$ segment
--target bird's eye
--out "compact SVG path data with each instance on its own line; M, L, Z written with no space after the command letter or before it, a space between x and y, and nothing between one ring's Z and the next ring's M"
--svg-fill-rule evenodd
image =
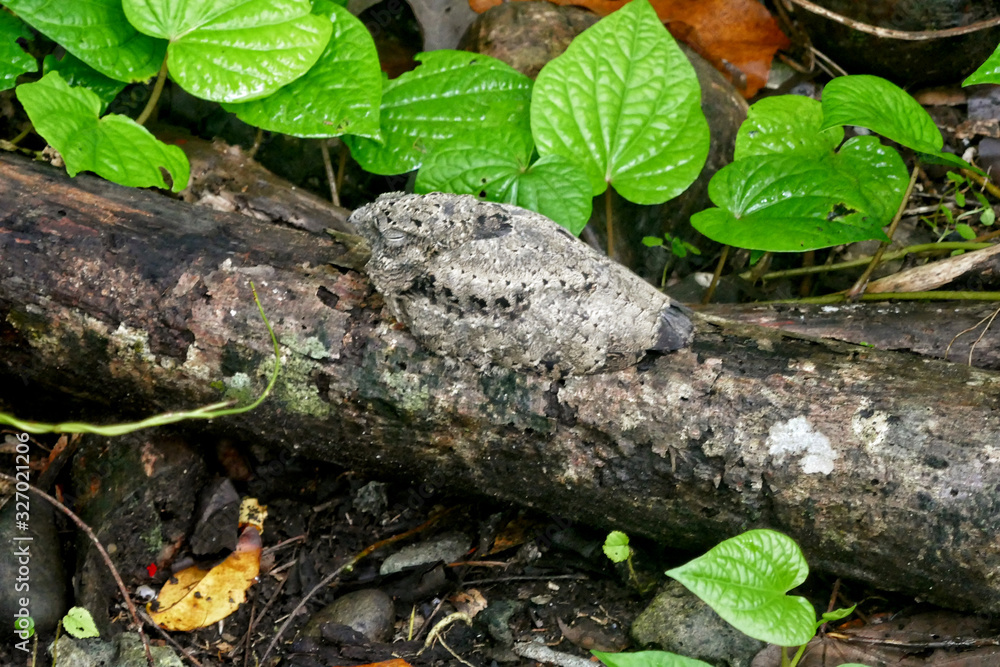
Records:
M382 235L387 244L393 246L399 246L406 242L408 234L397 228L390 228L383 231Z

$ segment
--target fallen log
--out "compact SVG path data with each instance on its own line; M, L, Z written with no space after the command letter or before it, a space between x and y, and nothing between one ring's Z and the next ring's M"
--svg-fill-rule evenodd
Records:
M934 303L911 301L890 303L870 302L831 305L809 304L720 304L706 307L700 310L716 317L781 329L788 332L864 345L883 350L898 350L993 370L1000 370L1000 338L992 333L1000 324L997 320L997 304L990 302L956 302Z
M151 192L125 189L82 174L74 180L47 166L4 154L0 159L0 370L8 396L19 379L131 413L193 406L259 391L272 367L270 345L249 291L253 279L283 348L284 369L275 394L255 411L213 423L212 428L273 447L282 446L385 477L405 477L542 508L565 518L661 539L674 546L699 550L752 527L774 527L799 541L813 567L957 608L1000 612L1000 375L965 366L790 334L768 328L701 317L692 347L626 370L553 382L507 370L487 374L426 352L398 325L384 317L381 299L368 285L349 243L188 205ZM74 415L26 414L22 417L50 420Z

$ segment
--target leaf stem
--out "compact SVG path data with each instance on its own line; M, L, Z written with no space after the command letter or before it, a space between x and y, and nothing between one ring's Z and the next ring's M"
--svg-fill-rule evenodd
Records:
M893 236L911 195L919 170L919 160L912 169L910 179L896 213L893 218L886 234L889 240L881 242L869 265L853 286L847 293L847 298L852 301L857 300L864 292L873 272L880 262L885 250L891 245Z
M23 130L14 138L10 140L10 143L15 146L21 141L25 138L33 131L34 127L30 122L27 127Z
M791 661L789 667L796 667L798 664L808 644L801 645Z
M160 97L162 92L167 74L167 57L165 56L155 83L150 97L144 109L136 120L139 125L144 125L153 112Z
M702 304L706 305L711 301L719 281L727 259L730 248L728 245L724 245L721 251L719 260L711 282L704 294L702 298Z
M607 243L607 254L610 258L614 258L613 241L613 229L612 208L611 187L609 186L605 192L605 209L606 221Z

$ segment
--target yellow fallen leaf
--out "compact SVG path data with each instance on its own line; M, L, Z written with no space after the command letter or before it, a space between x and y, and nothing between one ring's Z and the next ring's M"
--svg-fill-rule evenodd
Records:
M245 601L245 592L254 582L259 572L261 548L261 537L256 527L248 526L240 536L236 550L222 562L209 570L193 567L178 572L163 586L156 600L146 606L153 620L165 629L173 631L189 631L211 625L231 614Z

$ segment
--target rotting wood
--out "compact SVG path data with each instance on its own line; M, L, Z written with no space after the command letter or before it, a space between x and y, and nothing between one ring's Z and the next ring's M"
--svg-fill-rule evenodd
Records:
M275 395L254 412L215 423L213 428L273 447L281 445L379 475L429 483L539 507L569 520L610 527L699 550L751 527L773 527L798 539L813 567L954 607L1000 612L1000 377L995 373L903 354L811 339L762 327L702 318L692 348L622 371L551 382L512 371L485 375L424 352L402 328L382 318L381 300L359 271L334 267L346 254L344 245L294 229L191 207L150 192L121 188L84 175L72 180L52 168L4 154L0 161L0 375L9 389L16 378L131 411L191 406L219 399L222 384L244 397L259 389L271 367L270 346L247 286L253 278L284 349L286 366ZM77 415L23 414L49 420Z

